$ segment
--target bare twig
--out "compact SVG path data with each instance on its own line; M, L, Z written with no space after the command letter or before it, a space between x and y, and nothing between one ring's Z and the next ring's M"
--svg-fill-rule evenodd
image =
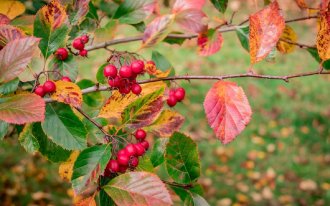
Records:
M312 46L296 42L293 42L289 40L281 38L280 41L286 42L286 43L294 45L304 49L309 48L317 48L314 46Z

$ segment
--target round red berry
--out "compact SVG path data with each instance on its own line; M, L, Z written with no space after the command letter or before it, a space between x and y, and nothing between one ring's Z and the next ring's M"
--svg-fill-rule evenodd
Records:
M175 94L175 90L171 89L169 92L169 96L174 96Z
M59 48L55 53L56 58L59 60L63 61L67 59L68 57L68 52L66 48Z
M122 149L118 151L117 156L127 156L127 154L125 150L126 149Z
M145 153L145 149L142 145L138 143L139 144L136 144L134 145L136 149L136 156L141 156Z
M119 168L119 172L121 173L125 173L126 171L128 166L126 165L120 165Z
M131 90L129 86L127 85L128 86L123 86L119 87L119 92L122 94L129 94Z
M167 102L168 106L173 107L176 105L177 101L177 98L176 100L175 96L170 95L168 99L167 98Z
M135 60L137 61L133 61L131 64L132 72L136 74L141 74L144 70L144 62L140 60Z
M139 95L141 93L142 89L142 87L138 84L133 84L131 88L132 93L137 94L135 95Z
M119 71L119 75L124 78L130 78L132 75L132 70L130 66L122 66Z
M79 38L81 38L81 40L84 44L88 43L89 39L89 36L87 35L83 35Z
M142 129L137 129L134 135L137 140L144 140L146 137L146 132Z
M56 91L56 86L54 82L52 81L46 81L43 86L45 92L47 93L51 93Z
M73 41L72 45L75 49L79 50L83 50L84 48L84 44L81 39L82 38L77 38Z
M113 173L115 173L119 171L119 164L117 160L110 160L107 165L106 168L108 170Z
M110 65L105 66L103 72L103 73L105 77L116 78L117 76L117 72L118 72L116 67L114 65L108 64Z
M87 57L88 51L84 49L82 50L80 50L79 55L83 57Z
M116 77L113 79L109 79L108 82L109 86L118 88L119 86L120 88L120 79L121 81L120 77L116 76L118 77Z
M129 162L129 166L134 168L138 166L139 162L138 158L136 157L132 157Z
M130 158L129 157L127 154L125 155L118 155L117 158L118 163L121 165L127 166Z
M64 76L60 79L63 81L71 82L71 79L69 77L65 76Z
M177 88L175 91L174 95L177 100L178 102L179 100L179 102L183 100L185 96L185 90L182 88Z
M147 150L149 149L149 142L145 140L139 143L146 149L144 150Z
M35 88L34 93L42 97L46 94L46 93L43 86L40 85Z
M151 60L147 61L147 64L151 64L155 66L156 66L155 62Z
M128 156L132 156L136 155L136 149L134 145L133 144L130 144L126 145L125 149L126 153Z

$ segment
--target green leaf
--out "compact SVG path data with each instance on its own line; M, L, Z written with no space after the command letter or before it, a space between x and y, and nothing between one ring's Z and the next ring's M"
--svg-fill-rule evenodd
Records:
M33 153L39 150L40 146L38 142L38 140L33 134L33 124L26 124L22 132L20 134L18 139L20 143L25 150L30 153Z
M164 72L170 69L171 70L170 75L170 76L174 76L175 75L175 71L171 63L167 60L165 56L164 56L160 53L156 51L153 51L152 54L152 59L155 63L158 70L159 69Z
M239 39L242 46L245 50L249 52L249 26L248 26L241 28L237 28L236 31L236 33Z
M169 138L160 138L155 141L153 148L151 152L151 158L150 158L152 163L154 167L156 167L164 162L165 158L164 158L166 146L167 142L168 144Z
M86 16L87 17L97 20L99 19L97 12L97 9L93 4L91 0L89 3L89 10Z
M175 132L170 139L166 147L165 154L165 162L168 173L173 179L174 181L179 183L186 184L194 182L200 175L200 161L198 155L198 151L196 143L189 137L181 133Z
M45 120L42 124L42 127L45 132L53 142L68 150L80 150L86 148L87 144L86 138L87 132L83 124L80 120L74 113L69 105L64 104L60 103L50 103L52 104L47 104L46 109L46 116Z
M91 93L83 95L83 100L85 104L91 107L98 107L102 105L103 103L103 97L100 92L94 92L92 93ZM76 84L81 88L79 89L84 89L90 87L95 86L95 83L93 81L85 79L84 79L80 81Z
M9 126L10 125L6 122L0 120L0 140L4 140L3 139L7 133Z
M95 183L98 178L100 174L102 174L107 164L111 157L111 144L105 145L99 145L90 147L82 151L77 158L74 164L72 177L71 179L72 185L76 193L79 194L84 191L84 189L87 185Z
M0 85L0 95L3 95L11 93L17 90L19 82L19 79L17 78L14 79L6 83Z
M205 195L204 194L202 186L199 184L194 185L192 188L187 189L180 187L175 186L171 186L171 188L180 198L183 202L184 202L189 195L190 197L192 193L197 194L201 196Z
M322 60L320 58L318 52L316 48L307 48L307 50L317 62L321 63ZM323 64L324 65L322 65L324 69L329 70L330 68L330 60L326 60Z
M57 80L61 78L61 76L67 76L73 81L75 81L78 75L78 65L73 56L71 55L69 55L67 59L63 61L56 58L53 58L49 63L48 68L51 70L58 71L56 72L49 73L51 79L57 79Z
M46 135L43 131L41 127L40 123L34 123L33 126L32 131L32 135L37 139L39 146L39 152L49 160L53 162L63 162L67 160L70 156L71 152L67 150L66 150L52 142ZM34 137L30 137L28 138L32 138Z
M135 24L139 23L152 13L152 9L151 9L154 3L154 0L125 0L118 8L115 13L113 18L115 19L119 19L120 23L127 24Z
M104 63L106 64L101 65L98 70L96 76L97 81L102 84L106 84L107 82L107 77L106 79L103 73L105 66L109 64L108 63Z
M193 193L188 192L190 193L189 197L188 195L184 202L184 206L210 206L206 200L201 196L197 194Z
M227 9L228 1L229 0L211 0L212 3L216 9L222 13L225 13L226 9Z
M144 32L144 31L146 27L145 23L144 22L140 22L136 24L131 24L136 30L140 32Z
M142 156L144 157L139 158L139 163L136 169L134 170L138 171L153 172L154 172L154 168L151 162L149 157L146 155Z
M140 205L149 206L155 206L153 205L162 206L168 206L173 204L169 193L166 188L164 184L159 178L159 177L152 173L142 172L130 172L121 175L113 179L105 186L103 188L107 193L114 201L117 205L124 206Z
M166 37L163 41L169 44L175 44L182 45L183 43L186 39L182 38L176 38L170 37ZM184 34L181 32L173 32L170 34Z
M114 202L113 201L103 189L101 189L99 195L99 205L102 206L116 206ZM100 185L101 187L107 184L110 180L110 178L102 176L100 176Z
M93 43L99 43L111 40L112 39L113 39L117 31L118 21L116 20L110 20L106 25L100 28L97 28L95 31L95 38Z

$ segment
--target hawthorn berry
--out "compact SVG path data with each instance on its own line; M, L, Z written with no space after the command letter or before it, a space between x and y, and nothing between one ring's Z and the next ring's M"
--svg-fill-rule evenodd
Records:
M147 150L149 149L149 142L145 140L139 143L140 144L146 149L144 150Z
M128 166L126 165L119 165L119 172L121 173L125 173L127 169Z
M136 156L142 156L145 152L145 148L140 144L138 143L134 145L136 149Z
M107 165L106 168L108 170L113 173L115 173L119 171L119 164L117 160L110 160Z
M83 57L87 57L88 51L84 49L82 50L80 50L79 55Z
M133 93L137 95L139 95L141 93L142 89L142 88L138 83L137 85L136 83L132 85L131 89L132 93Z
M185 95L185 90L184 89L180 87L181 88L177 88L175 91L174 95L178 102L182 101L184 99Z
M138 158L136 157L132 157L129 162L129 166L134 168L138 166L139 162Z
M43 86L40 85L35 88L34 93L42 97L46 94L46 93Z
M63 81L71 82L71 79L69 77L65 76L64 76L60 79Z
M144 62L140 60L135 60L137 61L133 61L131 64L132 72L136 74L141 74L143 72L144 68Z
M122 66L119 71L119 75L124 78L130 78L132 75L132 70L130 66Z
M125 150L127 155L130 156L134 156L136 153L136 149L134 145L132 144L128 144L127 146L126 144Z
M117 76L117 69L114 65L110 64L106 66L105 65L103 72L103 73L105 77L116 78Z
M72 45L75 49L80 50L80 51L84 49L84 44L81 39L82 38L77 38L73 41Z
M81 38L81 40L84 44L88 43L89 39L89 36L87 35L83 35L79 38Z
M127 154L125 150L126 149L122 149L118 151L117 156L127 156Z
M117 160L120 165L127 166L130 158L127 154L125 155L119 155L117 156Z
M59 48L55 53L56 58L59 60L63 61L67 59L68 57L68 52L66 48Z
M118 77L116 77L113 79L109 79L108 82L109 86L118 88L119 86L120 88L120 79L121 81L120 77L116 76Z
M119 92L122 94L129 94L131 90L129 86L128 85L126 86L120 86L119 88Z
M56 91L56 86L54 82L49 80L45 82L43 86L45 92L47 93L51 93Z
M134 135L137 140L144 140L146 137L146 132L142 129L137 129Z
M177 100L174 95L170 95L168 99L167 98L167 102L168 106L173 107L176 105L177 101Z

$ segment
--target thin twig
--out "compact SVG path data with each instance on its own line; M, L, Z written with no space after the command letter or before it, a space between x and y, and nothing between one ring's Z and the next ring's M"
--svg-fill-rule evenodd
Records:
M103 128L103 126L98 123L86 114L81 108L75 107L76 110L80 113L88 120L96 126L105 136L110 137L111 137Z
M280 41L286 42L286 43L294 45L299 47L302 48L306 49L307 48L317 48L314 46L312 46L296 42L291 41L286 39L281 38Z

